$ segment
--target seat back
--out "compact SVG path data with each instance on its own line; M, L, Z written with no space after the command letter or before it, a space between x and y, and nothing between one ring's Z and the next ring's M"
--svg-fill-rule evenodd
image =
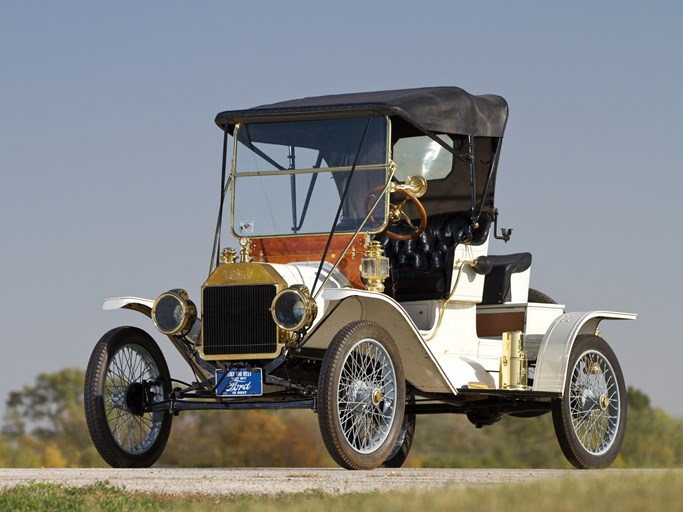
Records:
M430 216L424 232L415 239L404 241L390 239L385 232L378 237L390 262L391 268L391 275L385 288L386 293L393 296L397 301L407 301L446 298L450 292L450 284L453 267L453 256L457 245L469 239L471 222L469 212L457 212ZM475 245L483 243L487 238L491 220L489 214L482 214L477 228L473 230L470 242ZM409 232L409 227L399 226L391 228L396 231Z

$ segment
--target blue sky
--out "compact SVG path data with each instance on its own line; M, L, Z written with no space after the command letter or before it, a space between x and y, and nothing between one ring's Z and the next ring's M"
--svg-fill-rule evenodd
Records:
M672 2L406 2L400 1L344 2L95 2L0 1L0 315L5 353L0 359L0 397L33 381L38 372L85 365L94 344L105 331L122 323L152 328L142 316L127 311L103 312L101 299L125 294L153 298L170 288L185 287L195 299L208 269L218 198L222 135L212 122L216 112L310 95L437 85L457 85L475 94L496 93L508 99L510 116L500 164L496 196L503 226L515 228L510 244L494 243L492 253L529 251L533 254L532 285L576 311L598 309L638 312L639 321L603 323L603 334L617 352L628 383L644 390L656 405L683 417L683 405L677 383L683 351L679 320L683 274L677 263L683 248L678 231L683 174L680 161L683 76L681 63L683 4ZM170 360L174 358L168 343L158 338Z

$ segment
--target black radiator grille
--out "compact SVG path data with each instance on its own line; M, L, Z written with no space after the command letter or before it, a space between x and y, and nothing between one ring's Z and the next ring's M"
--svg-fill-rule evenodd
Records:
M271 354L277 350L277 329L269 309L276 294L276 285L236 285L234 286L215 286L203 288L203 353L208 355Z

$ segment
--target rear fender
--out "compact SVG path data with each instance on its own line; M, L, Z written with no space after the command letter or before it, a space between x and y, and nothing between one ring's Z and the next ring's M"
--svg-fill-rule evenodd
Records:
M576 336L583 334L595 334L601 321L606 319L623 320L634 320L637 315L628 313L595 311L591 312L577 312L567 313L557 318L548 329L542 341L539 349L534 378L533 391L558 392L563 394L568 365L568 361Z
M394 300L382 294L353 289L327 289L321 293L326 305L326 313L310 332L305 344L305 348L327 349L335 335L346 325L357 320L367 320L376 322L386 329L396 343L404 369L406 380L420 390L433 393L457 393L450 384L443 370L428 349L426 343L412 321Z

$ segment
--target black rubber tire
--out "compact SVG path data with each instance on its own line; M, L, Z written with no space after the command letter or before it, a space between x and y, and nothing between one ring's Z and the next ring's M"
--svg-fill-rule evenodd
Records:
M623 442L625 432L627 415L627 396L622 372L616 356L604 339L594 335L578 335L570 354L566 379L562 398L554 401L552 410L553 422L558 441L565 456L571 464L580 469L599 469L607 467L615 460Z
M94 445L104 460L114 468L143 468L152 466L161 455L165 447L170 433L173 416L166 412L160 412L139 414L131 411L129 404L129 385L161 376L161 385L156 387L157 401L168 397L171 391L171 382L167 365L162 353L155 341L143 330L133 327L119 327L107 332L96 345L89 361L85 377L84 398L85 414L89 432ZM141 367L131 363L137 356L138 364L147 365L148 373L134 377L132 372L139 373ZM139 443L148 445L143 447Z
M532 288L529 288L528 295L528 302L531 303L556 304L558 303L553 299L544 293Z
M317 411L321 434L326 447L332 458L341 466L347 469L364 470L374 469L382 465L394 448L401 430L405 407L405 382L403 369L395 343L386 330L378 324L370 321L357 321L347 325L336 334L325 354L318 382ZM355 404L345 411L340 409L340 401ZM355 370L365 373L350 379L349 372ZM360 443L370 443L370 446L353 446ZM362 364L353 364L361 358ZM362 414L365 422L358 421ZM345 432L353 439L348 439ZM366 430L369 425L371 433Z
M399 468L403 466L408 456L413 443L416 425L416 414L405 414L404 417L399 437L392 451L388 457L384 462L382 466L386 468Z

